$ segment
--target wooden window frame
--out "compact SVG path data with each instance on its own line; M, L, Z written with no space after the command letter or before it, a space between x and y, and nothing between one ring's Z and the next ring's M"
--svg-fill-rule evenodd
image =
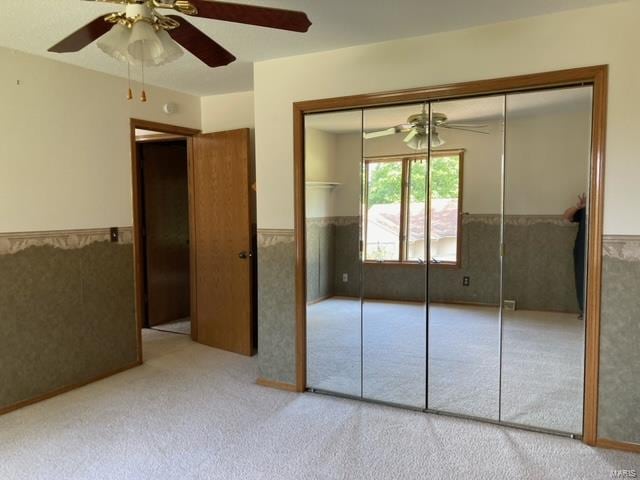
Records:
M454 269L462 268L462 227L463 205L464 149L433 150L430 154L412 155L400 155L369 157L365 157L365 167L364 212L362 225L364 242L363 255L365 264L374 265L428 265L433 268ZM407 259L409 237L408 232L410 211L409 206L411 167L412 162L416 161L454 156L458 157L459 172L458 177L458 202L457 215L456 262L436 262L432 260L421 262ZM402 163L401 204L399 238L399 258L392 260L381 260L367 259L368 209L369 177L369 165L375 163ZM429 210L428 221L430 222L431 189L429 192L429 196L426 208ZM431 238L425 238L427 251L430 250ZM430 170L426 173L430 174Z

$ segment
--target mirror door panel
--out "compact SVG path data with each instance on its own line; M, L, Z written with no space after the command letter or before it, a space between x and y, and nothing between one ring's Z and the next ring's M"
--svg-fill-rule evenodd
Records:
M363 396L369 399L418 408L426 409L426 350L427 318L426 301L427 281L426 244L425 238L427 202L426 197L428 144L421 125L428 120L428 104L419 103L406 106L364 110L364 142L363 233L364 241L362 329L363 337Z
M506 113L507 124L505 174L505 248L503 286L506 307L503 319L502 362L502 420L534 427L578 434L582 434L584 366L584 294L588 213L586 202L589 192L589 177L592 95L591 86L508 95Z
M312 389L360 397L362 380L361 303L360 215L362 142L362 110L343 112L312 114L305 117L306 234L307 316L307 386Z

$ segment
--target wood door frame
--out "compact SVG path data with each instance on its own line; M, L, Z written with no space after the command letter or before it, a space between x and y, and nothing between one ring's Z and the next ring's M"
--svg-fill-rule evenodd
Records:
M197 301L195 288L196 260L195 249L191 246L194 235L193 208L193 137L202 132L198 130L139 119L130 118L130 139L132 174L133 202L133 233L134 257L135 308L138 362L143 363L142 338L142 332L146 310L144 298L146 281L143 232L142 228L143 214L141 160L137 154L137 148L136 129L152 130L175 136L184 137L187 145L187 160L189 203L189 230L190 246L189 250L190 262L190 301L191 323L191 338L197 342Z
M306 390L306 262L305 229L305 114L354 109L375 106L387 106L437 100L458 99L486 95L533 91L562 87L592 85L593 91L591 167L590 176L591 187L589 200L590 216L588 239L589 250L587 264L588 269L585 356L584 410L583 441L593 447L597 442L597 423L600 333L603 227L604 180L608 84L608 64L587 67L421 88L298 102L293 104L296 268L296 391L301 392Z

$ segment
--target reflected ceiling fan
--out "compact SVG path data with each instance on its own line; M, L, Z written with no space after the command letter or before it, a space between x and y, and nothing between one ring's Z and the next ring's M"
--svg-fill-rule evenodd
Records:
M429 116L424 105L422 112L411 116L407 119L407 123L399 125L383 130L364 133L364 139L371 139L403 133L408 133L403 142L409 147L416 150L427 149L427 140L429 136L431 140L431 147L436 148L445 144L445 142L440 136L438 130L440 128L455 130L487 135L490 133L485 130L477 130L489 128L487 124L462 123L451 123L445 114L434 112L432 115L432 124L429 129ZM426 135L429 130L431 135Z
M123 10L98 17L50 48L50 52L60 53L77 52L97 40L99 48L109 55L130 65L155 66L163 65L180 57L183 53L179 44L211 68L226 66L236 60L235 56L181 16L164 14L164 11L172 11L189 16L267 27L295 32L307 32L312 23L304 12L210 0L84 0L123 5Z

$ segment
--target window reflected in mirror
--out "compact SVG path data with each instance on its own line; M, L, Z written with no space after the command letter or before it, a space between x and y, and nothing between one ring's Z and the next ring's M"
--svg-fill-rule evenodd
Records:
M366 186L365 197L366 213L363 224L365 236L365 261L378 262L392 262L425 263L425 218L430 222L430 260L432 264L458 265L461 245L458 233L461 213L462 173L463 150L433 152L429 163L426 156L370 159L365 161ZM427 203L427 173L428 169L431 180L429 201ZM428 207L431 214L425 215Z
M403 206L403 191L404 161L368 161L366 165L367 187L365 204L366 208L365 234L366 242L366 250L365 259L369 261L400 261L400 240L405 227L402 214Z

